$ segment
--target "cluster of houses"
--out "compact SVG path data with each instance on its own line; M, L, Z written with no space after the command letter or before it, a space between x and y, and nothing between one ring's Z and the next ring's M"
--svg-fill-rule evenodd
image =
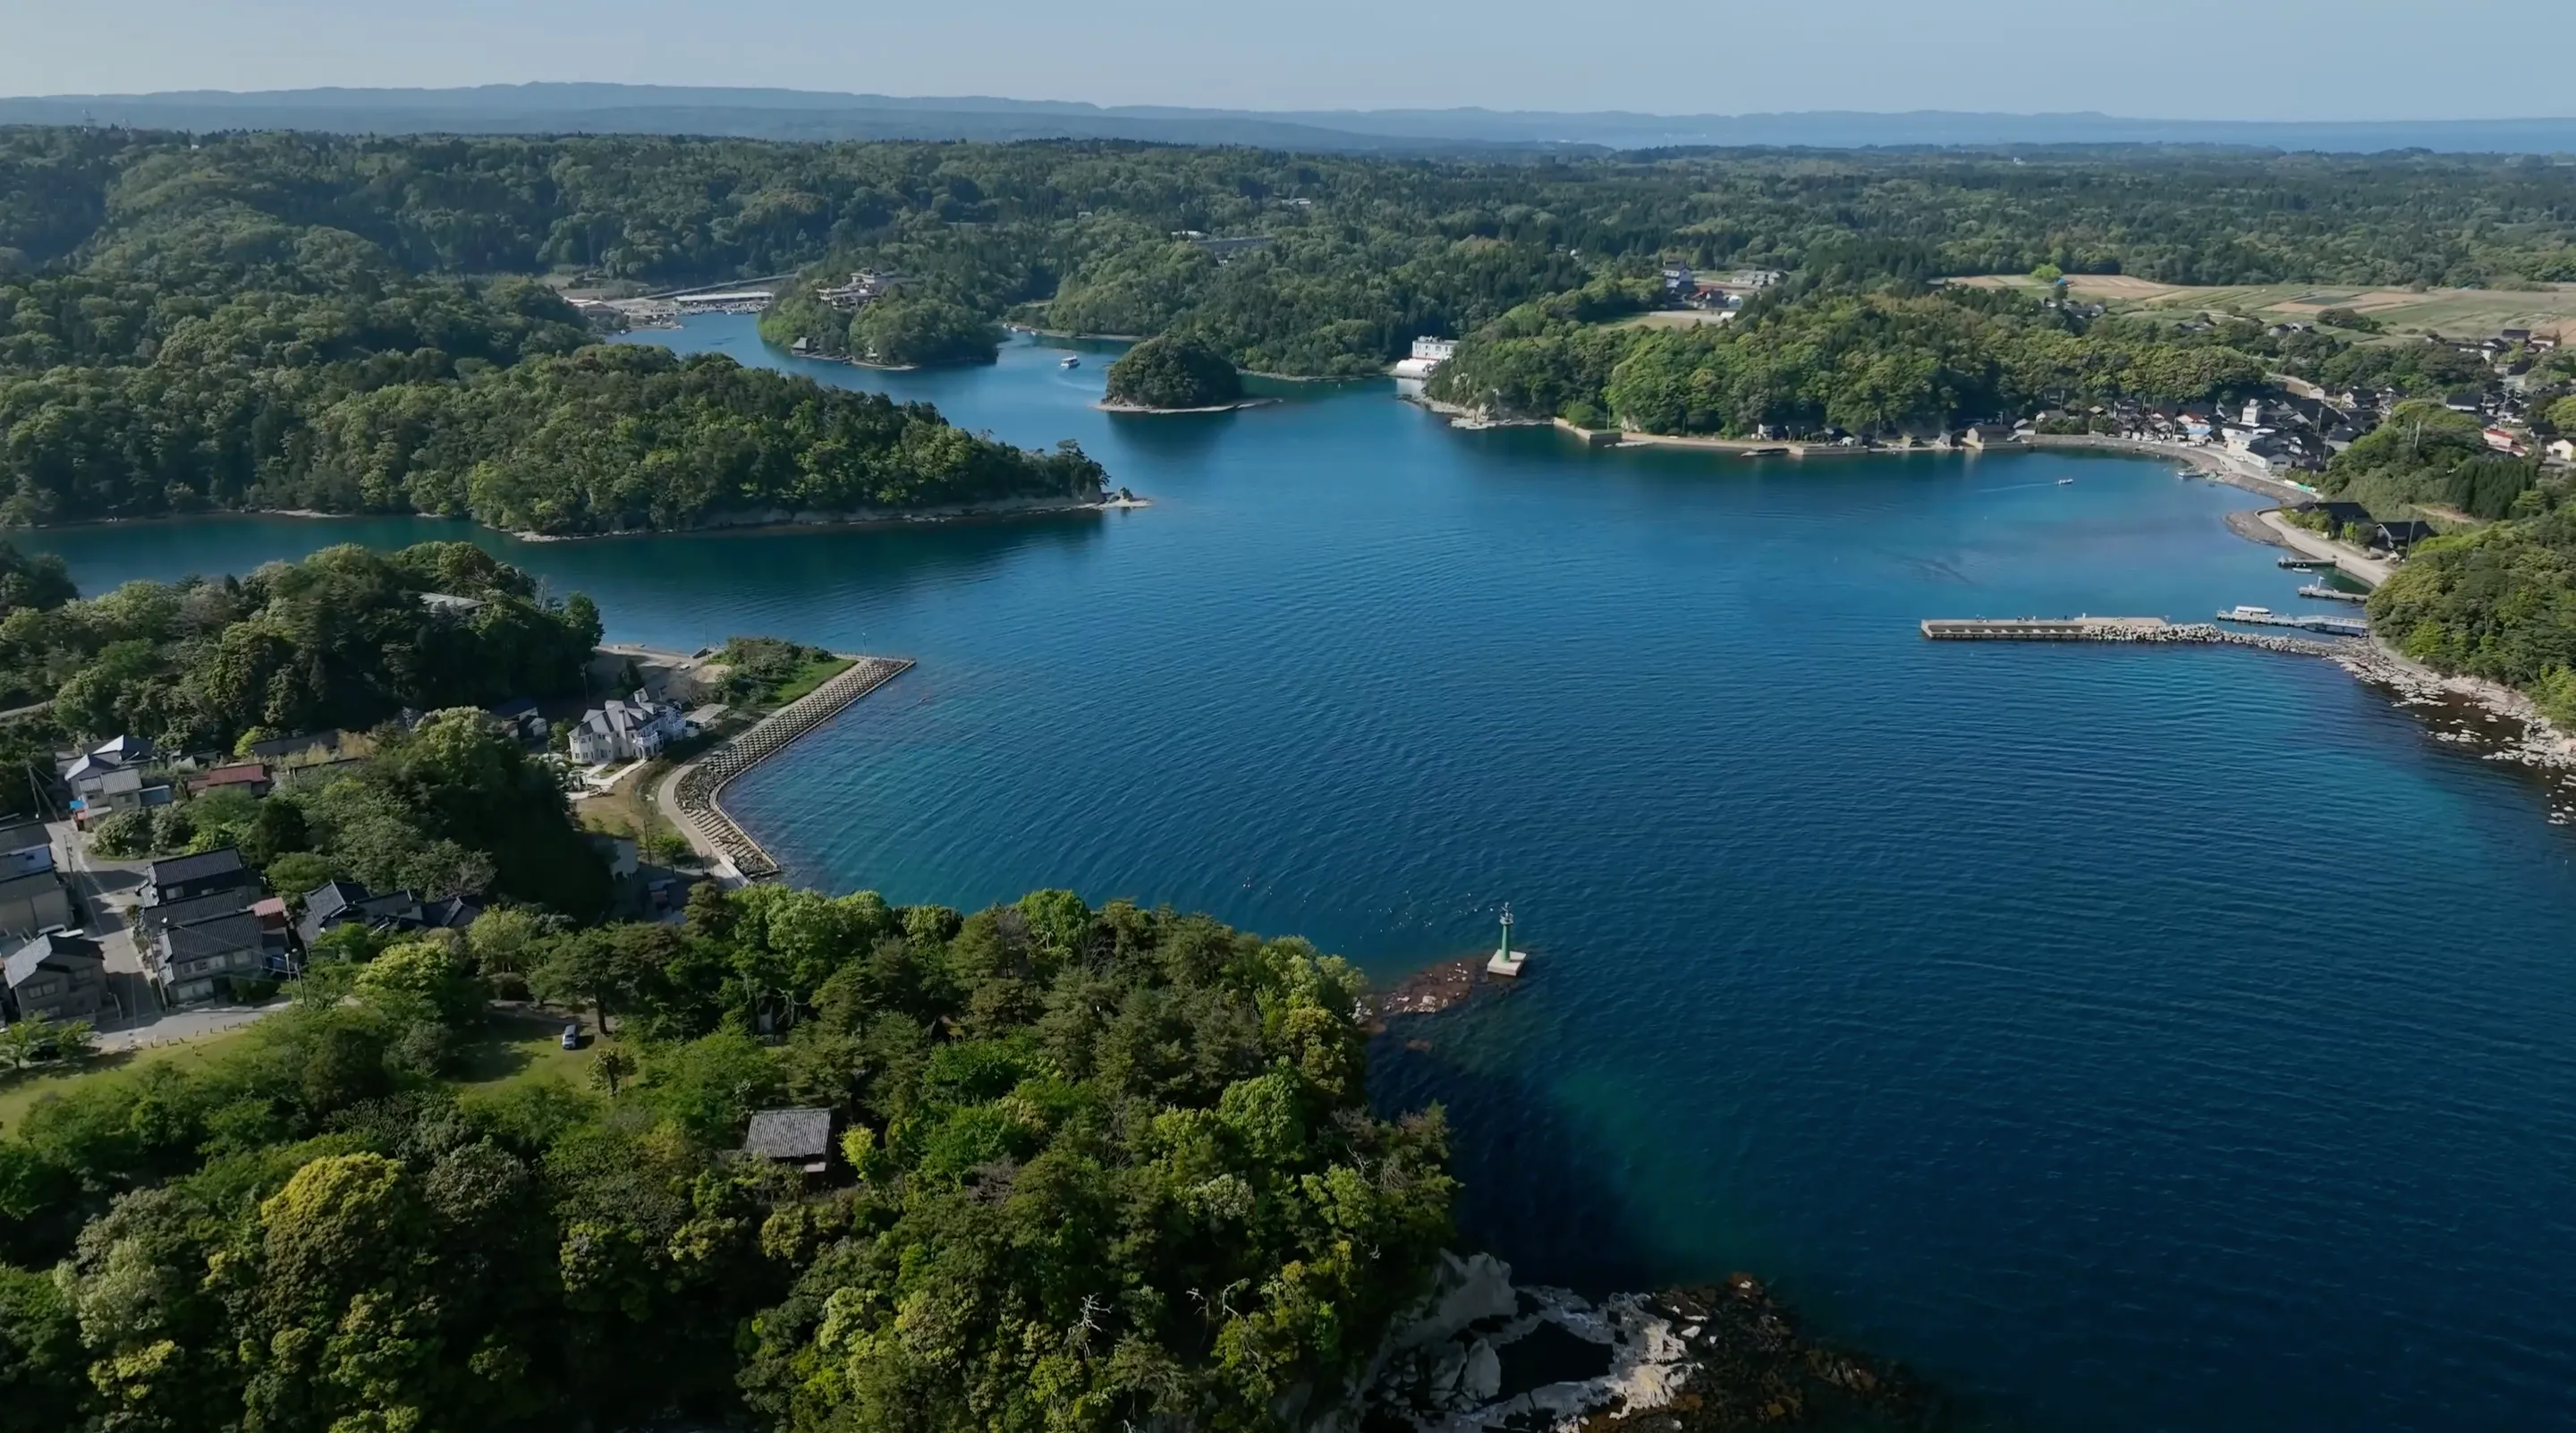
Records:
M2152 407L2124 399L2089 410L2097 427L2118 437L2140 441L2218 446L2254 470L2278 476L2322 470L2329 459L2373 426L2382 398L2365 390L2329 394L2306 385L2308 392L2281 398L2256 398L2234 406Z
M816 297L833 308L845 311L855 311L891 294L906 281L900 274L860 269L852 273L845 283L817 288Z
M240 756L226 761L194 756L161 760L147 741L124 735L58 760L57 773L69 795L70 814L77 828L86 831L111 814L170 805L182 784L192 796L230 787L261 797L273 790L323 782L363 764L370 744L364 736L335 730L262 740L251 744ZM417 721L418 713L404 713L406 723Z
M316 941L334 928L354 922L386 932L464 928L480 913L477 904L463 897L429 898L405 891L377 894L351 882L335 881L301 894L299 919L281 896L269 894L236 849L229 847L149 862L132 921L136 955L163 1006L181 1006L220 997L237 984L292 974ZM0 819L0 950L7 951L0 1017L92 1020L115 1010L101 942L78 929L76 895L57 866L50 829L39 819ZM373 744L362 734L330 730L254 742L237 759L157 758L148 742L122 736L58 760L75 826L85 831L109 814L169 805L183 788L191 796L232 788L257 796L335 777L365 763ZM724 717L720 703L685 712L677 703L642 694L605 701L566 726L571 759L592 766L651 758ZM495 725L531 747L547 742L551 728L534 701L516 701L489 709ZM655 910L674 909L684 886L665 878L649 891ZM637 875L631 841L619 875Z
M150 778L151 744L121 735L87 751L60 760L56 772L70 793L75 818L84 828L106 814L167 805L175 798L169 782Z
M1666 300L1683 306L1717 313L1721 320L1741 310L1749 297L1784 280L1782 271L1762 269L1740 269L1710 279L1698 274L1685 262L1666 262L1659 277Z
M273 979L294 973L313 944L334 928L355 922L382 933L464 928L480 913L480 906L462 896L428 900L407 891L378 896L351 882L335 881L304 895L302 919L291 919L285 899L268 893L236 849L228 847L153 861L147 869L132 923L136 955L165 1008L200 1003L231 993L240 983ZM106 973L106 953L100 940L71 926L67 900L52 923L34 932L11 931L5 963L5 1014L9 1019L92 1020L119 1013Z
M2459 389L2443 396L2444 406L2451 411L2484 419L2483 437L2488 447L2498 452L2564 466L2576 463L2576 442L2564 435L2549 439L2533 434L2529 422L2536 398L2545 403L2550 390L2544 386L2535 391L2536 364L2559 347L2557 337L2517 327L2502 329L2498 334L2471 342L2426 335L2428 343L2448 343L2461 353L2489 365L2494 381L2479 387Z
M216 998L240 981L273 979L294 973L315 943L334 928L354 923L388 934L466 927L481 911L476 903L463 897L427 898L406 891L375 895L353 882L333 881L302 895L303 915L293 919L283 897L267 894L236 848L224 848L151 862L133 922L138 954L164 1005L180 1006Z

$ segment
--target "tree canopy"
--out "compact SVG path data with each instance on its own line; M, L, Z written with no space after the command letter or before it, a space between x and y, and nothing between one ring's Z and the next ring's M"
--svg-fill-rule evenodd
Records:
M1166 336L1144 340L1113 361L1106 375L1106 398L1109 403L1156 409L1190 409L1222 406L1240 401L1243 391L1240 375L1221 353L1185 339Z
M1299 1397L1326 1394L1366 1359L1450 1232L1444 1133L1437 1113L1385 1122L1366 1109L1358 976L1297 940L1264 941L1204 919L1044 892L974 915L775 887L720 892L693 895L686 922L380 943L317 964L295 1002L218 1059L81 1081L42 1101L0 1140L0 1381L33 1430L74 1428L497 1430L755 1420L785 1429L1117 1429L1160 1421L1262 1428ZM533 954L539 986L608 996L623 1018L595 1081L473 1082L486 952ZM736 1154L753 1111L782 1104L829 1113L837 1139L824 1178Z

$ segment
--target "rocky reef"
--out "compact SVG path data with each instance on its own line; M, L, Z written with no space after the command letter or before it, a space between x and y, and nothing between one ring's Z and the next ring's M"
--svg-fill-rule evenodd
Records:
M1473 1433L1478 1430L1680 1433L1796 1425L1831 1414L1882 1427L1929 1427L1931 1402L1897 1371L1802 1339L1789 1316L1750 1275L1733 1275L1720 1287L1610 1296L1596 1303L1565 1289L1513 1286L1508 1266L1488 1255L1444 1255L1437 1284L1409 1318L1400 1322L1361 1381L1354 1409L1359 1433Z

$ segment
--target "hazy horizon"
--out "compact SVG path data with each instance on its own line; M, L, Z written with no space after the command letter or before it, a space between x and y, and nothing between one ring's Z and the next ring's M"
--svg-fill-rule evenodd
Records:
M1541 113L1625 112L1680 117L1809 112L2087 114L2169 121L2362 123L2559 118L2575 109L2544 81L2499 77L2494 41L2527 55L2576 47L2576 8L2549 0L2461 0L2442 15L2449 43L2390 46L2395 7L2307 0L2170 0L2150 19L2117 0L1974 0L1929 8L1906 0L1840 0L1791 12L1729 0L1690 6L1599 0L1572 26L1562 11L1526 0L1309 1L1292 20L1161 0L1130 0L1107 22L1098 9L1013 0L949 0L935 11L867 13L806 0L761 0L720 9L670 0L467 0L434 9L316 0L236 0L211 6L139 0L119 8L44 6L12 23L13 43L0 58L0 95L29 98L344 88L443 88L539 82L668 85L1276 112L1474 108Z

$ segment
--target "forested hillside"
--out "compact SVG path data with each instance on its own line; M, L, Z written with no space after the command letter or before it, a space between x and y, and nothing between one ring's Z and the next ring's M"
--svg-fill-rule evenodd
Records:
M1091 333L1186 336L1251 371L1314 375L1376 372L1417 334L1471 335L1543 299L1652 274L1661 260L1792 269L1827 289L2053 265L2181 282L2493 283L2576 279L2576 176L2548 163L2417 155L2346 158L2133 151L2012 156L1677 152L1574 161L1442 163L1091 143L818 145L641 137L355 139L23 129L0 132L0 423L7 426L7 515L20 522L241 505L411 506L583 530L680 522L784 501L777 479L710 468L705 455L730 443L696 421L653 436L647 498L562 469L562 451L517 440L597 416L493 427L478 375L583 344L575 317L527 274L669 284L804 271L764 331L886 363L938 362L989 354L996 318ZM1802 377L1794 411L1908 409L1930 389L1994 386L1999 370L2081 359L2140 391L2183 389L2217 358L2054 352L2000 334L2002 349L1950 367L1947 339L1912 345L1839 397ZM834 447L841 469L796 480L812 491L903 494L907 502L1061 494L1091 475L993 451L945 487ZM1518 315L1506 327L1538 347L1467 365L1551 412L1571 401L1617 409L1606 375L1625 357L1552 340ZM1640 411L1690 426L1723 409L1738 426L1782 405L1750 396L1740 369L1680 381L1711 362L1696 342L1671 339L1638 367ZM709 380L742 393L758 434L780 433L778 413L835 404L772 375ZM896 296L852 315L809 300L810 285L864 266L905 276ZM509 497L457 476L460 452L539 490ZM312 436L326 427L375 439L365 455ZM403 395L336 418L335 406L395 386ZM1801 317L1806 330L1849 328L1848 309ZM647 381L639 375L606 379L630 406ZM388 405L410 417L382 432Z
M1289 1399L1335 1395L1448 1237L1451 1185L1438 1115L1383 1122L1366 1109L1357 976L1297 941L1261 941L1206 920L1044 892L978 915L785 889L699 890L684 924L575 928L513 908L485 914L463 937L343 939L299 984L295 1003L217 1060L92 1079L38 1106L0 1140L0 1371L12 1428L498 1430L756 1424L790 1430L1266 1428ZM617 1033L585 1062L592 1078L490 1081L485 993L528 986L599 1004ZM753 1111L783 1104L829 1114L828 1172L735 1156Z
M522 146L512 166L431 140L394 148L281 136L238 136L197 147L171 137L19 130L0 139L0 520L25 523L240 507L440 512L555 533L677 527L780 510L859 510L1093 495L1100 472L1079 454L1036 455L949 428L935 412L704 358L587 350L588 328L549 288L509 271L541 269L569 238L536 243L529 195L561 197L578 165L545 162Z

